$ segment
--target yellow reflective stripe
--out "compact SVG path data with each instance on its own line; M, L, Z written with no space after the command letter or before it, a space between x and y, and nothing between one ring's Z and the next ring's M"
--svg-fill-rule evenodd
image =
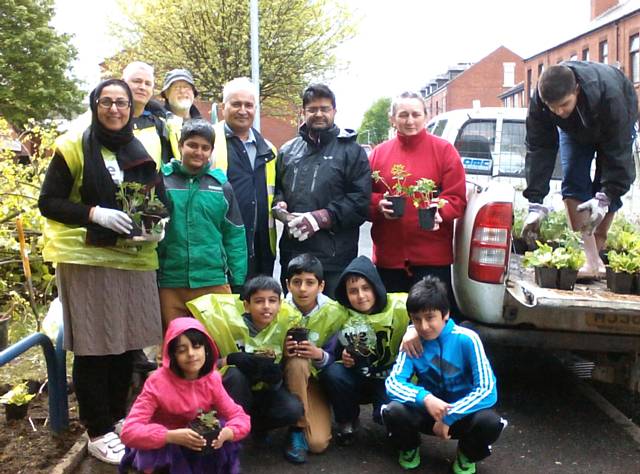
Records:
M215 137L215 143L212 155L213 159L213 167L218 168L226 172L228 167L228 156L226 136L224 126L224 121L220 121L214 125Z

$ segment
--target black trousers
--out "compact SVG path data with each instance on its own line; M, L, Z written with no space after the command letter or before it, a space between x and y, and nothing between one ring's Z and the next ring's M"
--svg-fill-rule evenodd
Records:
M466 416L451 425L449 432L451 439L459 439L458 448L470 461L474 462L484 459L491 454L490 445L496 441L500 435L504 426L502 419L493 409L484 409ZM420 445L420 433L434 435L433 428L435 421L424 408L400 403L394 401L385 406L382 411L383 420L392 443L400 450L414 449Z
M250 415L253 431L262 432L281 427L294 425L304 414L304 408L299 398L292 394L281 383L278 388L255 391L251 389L251 384L248 377L235 367L229 367L223 377L223 386L234 401L242 406L246 413Z
M392 269L377 267L378 272L387 291L388 292L408 292L413 285L428 275L434 276L440 279L446 285L450 309L450 314L455 321L459 321L463 319L455 300L452 288L451 275L451 265L443 266L411 266L406 269Z
M87 429L89 437L99 437L113 430L115 422L125 417L127 400L133 369L132 350L118 355L94 356L75 356L73 365L72 376L79 408L79 417Z

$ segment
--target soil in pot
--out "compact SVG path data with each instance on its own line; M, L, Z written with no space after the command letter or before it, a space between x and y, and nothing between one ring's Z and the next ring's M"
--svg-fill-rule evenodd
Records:
M5 404L5 415L7 421L14 420L19 420L25 418L27 414L28 410L28 404L17 405L8 403L10 404Z
M308 341L309 330L308 328L300 327L292 327L287 332L287 336L292 336L292 340L299 342Z
M393 214L394 212L393 217L402 217L404 214L406 203L406 196L386 196L386 199L392 203Z
M212 428L207 426L198 419L196 418L189 423L189 428L195 431L202 436L206 440L206 444L203 448L199 453L204 455L211 454L214 450L212 446L212 442L217 438L221 430L220 426Z
M572 270L565 268L558 270L557 288L563 290L573 290L577 278L578 270Z
M558 272L557 268L543 267L535 267L535 280L537 285L543 288L557 288Z
M418 208L418 215L419 225L421 229L426 230L433 230L435 223L435 215L438 207L432 207L428 208Z
M611 278L608 282L608 286L614 293L623 294L633 294L634 275L633 274L618 272L611 272Z

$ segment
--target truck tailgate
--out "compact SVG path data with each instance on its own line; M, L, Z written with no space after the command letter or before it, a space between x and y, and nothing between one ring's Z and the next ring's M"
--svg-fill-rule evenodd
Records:
M511 254L504 313L505 322L510 325L521 325L539 329L634 335L640 334L640 295L627 295L615 294L607 289L605 280L585 284L577 283L573 291L540 288L534 281L534 272L532 268L523 268L521 264L522 256Z

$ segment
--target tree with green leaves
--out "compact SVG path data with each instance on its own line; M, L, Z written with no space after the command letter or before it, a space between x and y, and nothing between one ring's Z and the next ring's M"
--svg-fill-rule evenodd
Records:
M164 73L175 68L186 68L193 73L198 90L205 99L219 100L224 83L238 76L251 76L249 1L227 0L139 0L135 2L120 1L120 7L130 23L128 28L121 23L112 25L114 33L120 37L124 45L123 51L105 62L109 74L118 77L127 63L133 60L147 61L156 68L156 82L161 83ZM259 4L260 26L260 98L272 105L290 104L294 101L299 102L300 93L310 80L321 80L336 67L335 49L342 43L353 36L354 28L351 13L338 0L261 0Z
M61 117L70 118L74 113L79 112L83 94L78 87L77 80L70 74L70 66L77 54L70 42L69 35L57 33L50 23L54 13L53 0L3 0L0 12L0 114L17 129L22 129L30 118L40 121L49 118Z
M380 143L388 138L388 131L390 127L389 116L389 111L391 102L391 98L380 98L372 104L370 108L365 113L361 124L359 128L358 142L362 144L370 144L375 145Z

